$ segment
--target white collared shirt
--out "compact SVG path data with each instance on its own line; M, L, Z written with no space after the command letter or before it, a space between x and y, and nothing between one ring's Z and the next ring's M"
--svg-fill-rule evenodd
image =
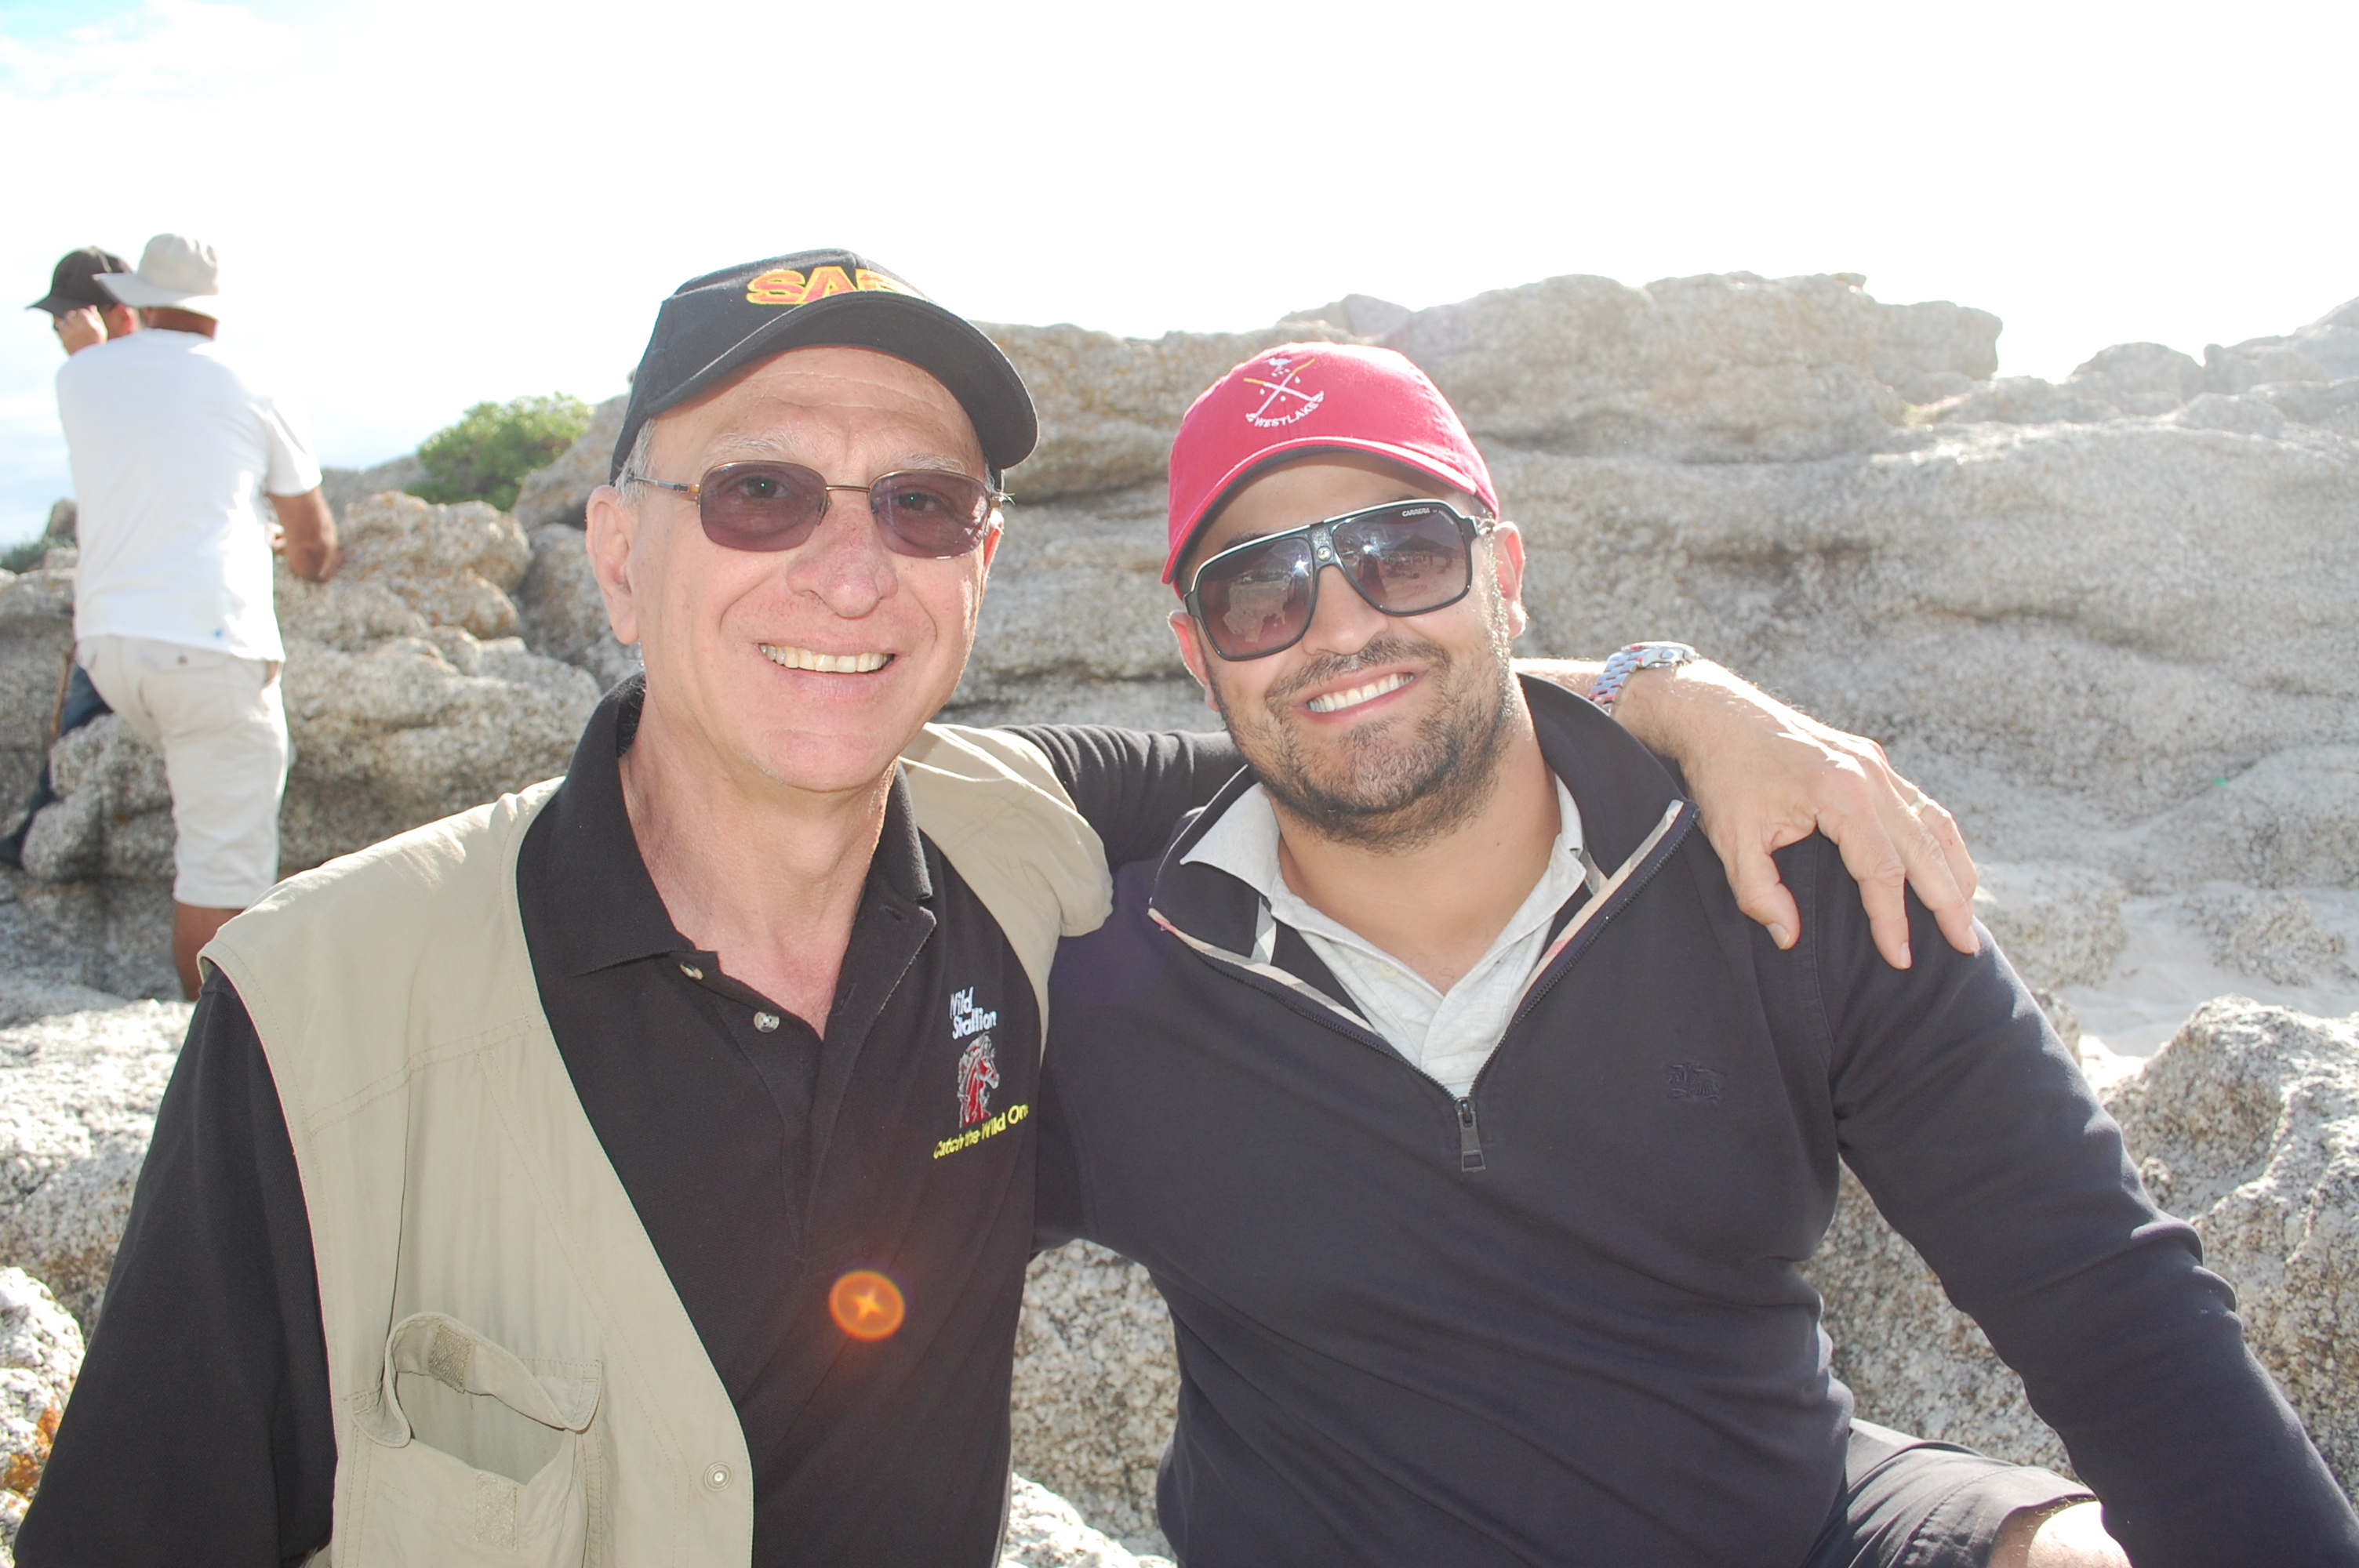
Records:
M1464 1097L1505 1031L1546 946L1553 916L1592 876L1582 850L1581 816L1560 779L1556 784L1560 827L1543 872L1484 955L1446 993L1348 927L1303 901L1286 885L1279 861L1280 827L1267 796L1258 784L1244 793L1182 860L1207 863L1244 881L1263 898L1254 959L1269 962L1277 922L1295 929L1332 973L1374 1031L1454 1096Z

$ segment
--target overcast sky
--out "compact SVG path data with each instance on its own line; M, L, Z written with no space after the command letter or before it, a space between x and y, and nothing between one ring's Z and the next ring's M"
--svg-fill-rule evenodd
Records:
M212 241L240 304L222 337L310 417L325 461L360 465L406 450L474 402L559 389L592 400L621 391L663 294L696 272L781 251L837 243L871 254L979 319L1077 323L1132 334L1250 327L1356 290L1419 308L1567 272L1641 282L1702 272L1861 272L1882 300L1955 299L2003 316L2002 373L2060 376L2106 343L2151 339L2188 351L2294 329L2359 292L2359 206L2352 197L2351 59L2359 57L2359 4L1986 4L1538 5L1199 0L1188 6L994 4L504 4L499 1L0 0L0 134L15 215L0 231L0 279L29 301L62 251L98 242L135 261L147 235L171 228ZM70 487L49 384L60 356L43 315L18 311L0 334L0 542L27 535Z

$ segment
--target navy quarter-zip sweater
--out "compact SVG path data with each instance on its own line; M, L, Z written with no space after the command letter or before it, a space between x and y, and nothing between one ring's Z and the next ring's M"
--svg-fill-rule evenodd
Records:
M1283 929L1271 962L1253 962L1257 894L1185 853L1251 780L1242 774L1153 862L1121 870L1113 920L1060 955L1042 1097L1040 1241L1085 1236L1146 1263L1172 1309L1182 1377L1178 1424L1159 1484L1160 1521L1190 1568L1347 1564L1796 1565L1806 1559L1842 1489L1851 1395L1831 1376L1818 1297L1797 1271L1827 1230L1844 1160L2016 1369L2139 1564L2359 1563L2359 1525L2287 1404L2245 1347L2229 1288L2203 1268L2193 1231L2151 1206L2110 1121L2012 971L1994 951L1958 956L1913 906L1914 968L1886 967L1834 847L1814 836L1777 858L1802 912L1802 940L1784 954L1742 913L1672 774L1584 699L1527 682L1544 755L1575 797L1606 888L1576 898L1497 1050L1462 1102L1371 1033L1300 938Z

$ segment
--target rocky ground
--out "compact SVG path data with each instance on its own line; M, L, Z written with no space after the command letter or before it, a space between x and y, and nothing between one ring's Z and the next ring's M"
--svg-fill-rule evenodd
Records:
M1425 364L1468 419L1530 545L1531 653L1592 654L1643 636L1689 640L1827 719L1872 734L1957 811L1986 868L1981 912L2100 1084L2157 1195L2203 1231L2211 1263L2238 1287L2250 1336L2348 1487L2359 1479L2359 1400L2339 1357L2359 1350L2359 1298L2347 1288L2359 1102L2359 300L2289 334L2186 356L2151 343L2108 348L2061 383L1995 378L1997 319L1954 304L1882 304L1855 277L1725 275L1647 286L1566 276L1418 313L1357 296L1253 332L1124 340L1071 327L992 329L1041 399L1043 446L1008 481L1018 499L953 716L1212 727L1170 649L1160 568L1163 449L1191 397L1239 358L1289 340L1383 341ZM408 498L414 459L329 479L353 564L330 586L279 582L295 762L284 819L289 871L560 770L595 695L636 660L607 633L578 532L622 414L616 399L571 452L523 485L514 514ZM158 760L105 719L55 748L60 799L34 827L23 873L0 880L0 1541L22 1508L90 1323L186 1008L162 997L170 826ZM1011 1563L1124 1565L1154 1550L1153 1477L1176 1390L1167 1316L1137 1269L1079 1245L1036 1262L1019 1342L1016 1435L1019 1484ZM2065 1461L2002 1365L1854 1187L1813 1265L1843 1374L1874 1419L2051 1465ZM19 798L39 764L69 641L71 542L42 568L0 583L0 798Z

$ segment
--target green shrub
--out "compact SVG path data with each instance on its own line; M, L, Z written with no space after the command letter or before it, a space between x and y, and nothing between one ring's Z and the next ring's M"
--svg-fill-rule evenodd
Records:
M481 403L470 408L460 421L428 438L418 450L427 476L408 490L424 500L444 503L481 499L504 511L514 508L521 479L554 460L587 428L591 410L580 400L561 393L543 397L522 397L505 404Z
M48 551L56 542L44 535L37 536L9 547L0 555L0 569L20 573L31 570L41 565Z

